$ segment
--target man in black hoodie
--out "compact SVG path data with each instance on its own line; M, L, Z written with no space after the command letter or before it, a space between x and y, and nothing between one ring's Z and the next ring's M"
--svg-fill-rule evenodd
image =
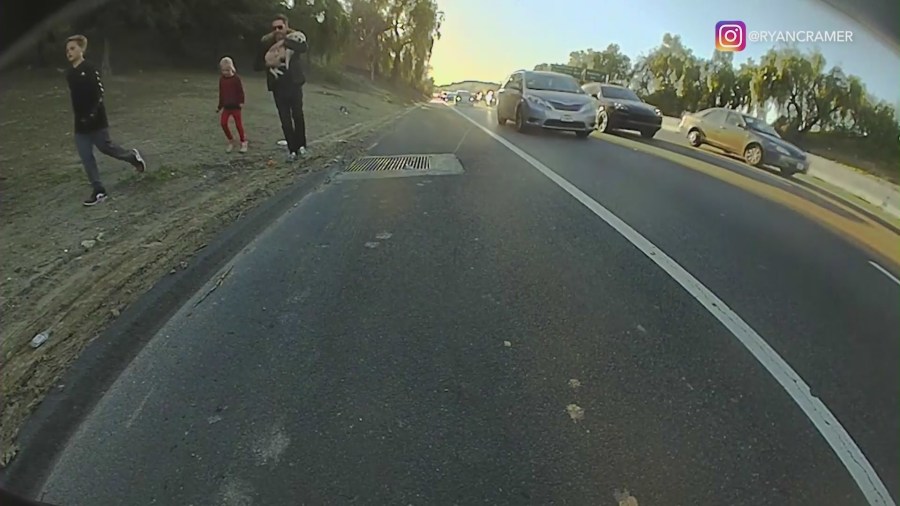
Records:
M84 53L87 47L87 38L82 35L73 35L66 40L66 56L72 67L67 71L66 76L71 95L75 119L75 140L77 149L92 188L92 195L82 203L86 206L92 206L102 202L109 196L100 179L98 166L93 151L94 146L102 153L113 158L130 163L139 172L146 170L146 163L137 149L125 149L111 141L108 129L109 126L104 103L104 91L99 72L95 67L84 59Z
M288 161L295 161L299 155L305 154L307 142L303 106L303 92L302 88L305 83L305 75L303 71L301 55L307 51L305 36L287 36L293 32L288 25L287 16L277 15L272 22L272 31L261 39L259 51L254 67L258 71L267 71L267 88L272 93L288 148Z

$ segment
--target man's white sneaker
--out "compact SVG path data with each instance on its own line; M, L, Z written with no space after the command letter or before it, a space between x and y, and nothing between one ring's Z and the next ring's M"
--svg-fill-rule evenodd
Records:
M246 153L248 150L248 142L246 141L242 141L241 144L239 151L241 153Z
M225 149L226 153L230 153L233 151L234 145L232 141L228 141L228 143Z

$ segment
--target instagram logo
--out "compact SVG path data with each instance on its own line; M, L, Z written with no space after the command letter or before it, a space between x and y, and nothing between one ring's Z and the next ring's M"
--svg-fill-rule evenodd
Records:
M716 49L719 51L743 51L746 47L746 26L744 22L740 21L721 21L716 24Z

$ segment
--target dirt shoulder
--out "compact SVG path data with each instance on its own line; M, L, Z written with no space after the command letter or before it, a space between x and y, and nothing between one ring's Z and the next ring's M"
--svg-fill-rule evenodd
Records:
M16 436L24 421L49 391L79 354L110 323L162 277L189 266L190 258L224 228L276 192L325 167L350 148L349 144L377 131L411 104L390 93L349 76L346 88L309 83L305 88L305 108L311 151L306 160L292 166L282 162L284 151L274 143L282 137L273 102L259 76L243 76L247 100L243 119L250 144L250 152L225 154L225 141L216 116L217 74L149 73L105 80L112 137L124 146L141 148L151 168L139 176L128 166L97 154L101 173L111 196L105 204L89 209L80 204L90 191L74 148L69 100L63 75L7 75L0 97L3 133L0 149L3 215L0 249L0 394L3 403L0 418L0 464L5 465L17 454ZM28 346L32 336L49 329L51 338L36 350Z

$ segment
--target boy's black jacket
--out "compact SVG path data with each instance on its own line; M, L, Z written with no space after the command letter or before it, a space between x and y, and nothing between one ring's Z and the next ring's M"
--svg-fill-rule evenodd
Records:
M88 133L109 127L103 99L104 91L99 71L90 62L84 61L76 67L70 68L66 73L75 119L75 133Z

